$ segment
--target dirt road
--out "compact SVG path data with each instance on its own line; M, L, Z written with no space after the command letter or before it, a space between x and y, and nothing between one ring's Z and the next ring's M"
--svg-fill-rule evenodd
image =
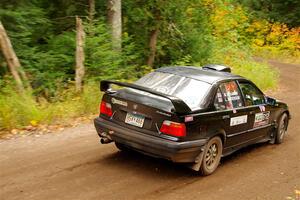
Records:
M98 144L98 137L92 124L81 125L75 128L71 128L59 133L43 135L39 137L34 136L0 141L0 200L21 199L43 200L48 199L171 199L220 199L224 200L247 199L263 199L282 200L289 196L295 197L294 189L300 189L300 66L271 62L274 66L279 68L281 73L281 88L275 96L289 104L293 119L290 124L287 137L283 145L256 145L245 149L223 159L216 173L208 177L199 177L186 168L163 160L151 158L134 153L131 154L120 152L115 148L114 144L102 145Z

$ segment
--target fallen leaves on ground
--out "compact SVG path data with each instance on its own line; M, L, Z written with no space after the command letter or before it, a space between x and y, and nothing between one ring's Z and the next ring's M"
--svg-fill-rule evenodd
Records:
M13 129L9 131L1 131L0 129L0 139L11 139L21 137L25 137L30 135L34 135L37 136L52 133L59 133L68 127L75 127L79 125L79 124L92 122L92 120L97 116L93 115L89 115L91 116L84 116L73 119L70 119L69 121L61 123L51 124L52 125L38 124L36 121L32 120L29 125L19 129Z

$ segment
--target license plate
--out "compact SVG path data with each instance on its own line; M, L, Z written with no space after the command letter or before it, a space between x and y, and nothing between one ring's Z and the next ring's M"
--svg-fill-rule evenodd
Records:
M143 127L144 121L145 118L143 116L139 115L131 114L132 113L127 113L125 120L125 123L139 127Z

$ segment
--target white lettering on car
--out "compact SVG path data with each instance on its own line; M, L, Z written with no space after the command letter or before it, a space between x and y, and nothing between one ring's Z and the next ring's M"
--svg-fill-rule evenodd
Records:
M247 120L248 116L246 115L241 115L243 116L234 117L230 119L230 126L234 126L242 124L247 123Z
M257 113L255 115L254 125L253 126L254 128L257 127L261 126L266 125L269 123L270 113L270 111L265 112Z
M116 104L121 105L127 107L128 106L127 102L123 101L113 98L111 100L112 104Z
M193 121L193 116L185 116L185 122L189 122Z

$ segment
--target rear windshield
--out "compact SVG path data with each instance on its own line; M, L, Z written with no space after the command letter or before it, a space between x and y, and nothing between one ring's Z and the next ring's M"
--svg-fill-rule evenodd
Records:
M202 102L209 90L211 86L210 84L200 81L193 79L172 74L165 73L159 72L152 72L143 77L134 83L135 84L150 88L159 92L175 96L181 99L193 110L194 110L200 107Z

